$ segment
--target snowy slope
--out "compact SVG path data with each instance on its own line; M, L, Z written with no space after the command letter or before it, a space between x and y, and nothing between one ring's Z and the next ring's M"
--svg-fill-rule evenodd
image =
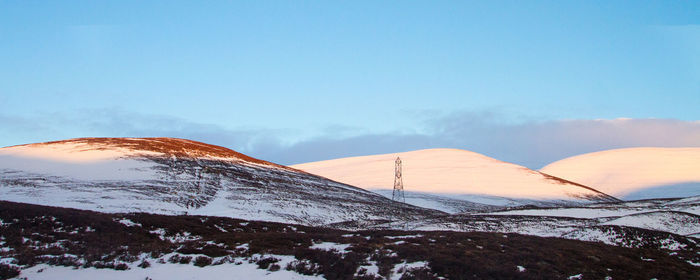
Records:
M539 208L531 209L511 210L494 212L488 214L499 215L518 215L541 216L550 216L580 218L591 218L614 217L661 211L668 211L683 212L695 215L700 215L700 196L679 199L655 199L612 203L590 204L584 206L574 207Z
M402 153L345 158L294 165L292 167L348 184L372 190L392 189L394 177L394 162L397 156L401 157L403 168L403 177L404 187L407 192L416 192L425 193L490 205L512 205L513 199L519 199L533 201L553 201L582 203L596 201L615 201L612 197L581 185L543 174L515 164L504 162L473 152L454 149L429 149ZM432 203L423 201L422 204Z
M700 148L630 148L603 151L575 156L552 163L544 167L539 171L589 186L611 195L634 199L660 197L682 197L694 195L700 195Z
M482 196L456 195L448 196L444 195L418 192L412 192L406 191L404 196L406 203L425 208L434 209L452 214L458 213L490 211L501 209L505 207L504 205L520 205L526 202L525 200L517 200L501 198L494 198L489 200L488 197ZM372 191L391 199L393 190L387 189L374 189ZM532 204L539 204L539 201L533 201ZM481 203L471 201L481 201Z
M0 148L0 200L110 212L144 212L168 214L190 214L223 216L247 219L286 222L317 225L354 220L396 219L394 212L398 210L408 216L430 214L436 212L393 202L377 194L286 167L255 159L225 148L188 140L168 138L84 138L61 141Z
M557 228L564 228L570 225L571 221L587 221L578 226L613 225L642 228L650 230L670 232L681 235L691 235L700 232L700 196L680 199L657 199L616 203L591 204L578 207L567 207L545 208L498 211L478 214L482 216L521 217L540 217L563 221L563 226Z
M651 212L629 215L605 222L604 225L616 225L649 229L670 232L682 235L690 235L700 233L700 216L695 215L683 212L672 212L660 211L658 212Z

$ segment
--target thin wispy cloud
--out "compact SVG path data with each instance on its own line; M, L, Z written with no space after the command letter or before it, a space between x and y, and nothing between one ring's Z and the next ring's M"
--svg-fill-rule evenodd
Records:
M328 137L320 137L277 149L268 146L252 152L271 158L276 158L285 163L298 163L342 157L397 152L429 148L455 148L469 150L487 155L501 160L521 164L531 168L539 168L554 161L579 154L617 148L652 146L659 147L700 147L700 122L663 119L568 120L507 124L495 122L481 114L464 113L432 120L424 124L426 133L418 134L372 134L340 139Z
M463 112L432 118L425 118L417 123L420 132L394 132L358 134L358 129L342 126L334 126L320 132L317 136L290 143L286 140L296 131L279 129L228 128L218 125L198 123L171 116L147 115L116 109L101 109L82 112L69 115L56 113L28 118L0 116L0 131L7 135L15 135L4 145L9 145L68 138L94 136L99 137L176 137L190 139L228 147L258 158L283 164L292 164L344 157L397 152L431 148L455 148L475 151L501 160L521 164L531 168L539 168L554 161L578 154L616 148L651 146L662 147L700 147L700 121L687 121L668 119L559 120L539 122L510 123L499 121L498 114ZM51 131L53 127L63 127L62 131ZM338 133L350 130L354 133Z

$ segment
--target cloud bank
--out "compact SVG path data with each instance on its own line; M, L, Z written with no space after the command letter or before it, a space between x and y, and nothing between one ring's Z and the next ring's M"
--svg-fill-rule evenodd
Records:
M536 169L557 160L584 153L617 148L650 146L661 147L700 147L700 121L686 121L670 119L561 120L510 124L498 121L490 114L459 113L416 121L417 132L392 132L338 136L330 130L315 137L289 143L289 137L295 134L295 130L271 129L226 128L219 125L196 123L175 117L146 115L111 109L90 111L72 115L58 114L49 114L32 118L25 118L0 115L0 134L7 135L2 146L78 137L180 137L220 145L266 160L282 164L292 164L352 156L399 152L430 148L454 148L470 150L505 161L512 162Z

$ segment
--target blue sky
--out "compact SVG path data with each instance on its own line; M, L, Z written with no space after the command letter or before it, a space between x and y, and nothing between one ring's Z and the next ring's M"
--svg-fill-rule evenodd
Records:
M691 1L329 1L206 1L1 1L0 6L0 136L0 146L86 136L167 136L189 138L229 147L268 160L288 164L336 157L437 147L464 148L535 168L554 160L581 152L631 146L700 146L700 3Z

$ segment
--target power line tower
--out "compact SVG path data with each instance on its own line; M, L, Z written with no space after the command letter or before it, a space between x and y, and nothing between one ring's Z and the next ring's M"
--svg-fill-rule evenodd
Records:
M405 203L405 198L403 186L402 173L402 163L400 157L396 157L398 158L395 161L395 173L394 186L392 196L392 200L397 201L399 201Z

